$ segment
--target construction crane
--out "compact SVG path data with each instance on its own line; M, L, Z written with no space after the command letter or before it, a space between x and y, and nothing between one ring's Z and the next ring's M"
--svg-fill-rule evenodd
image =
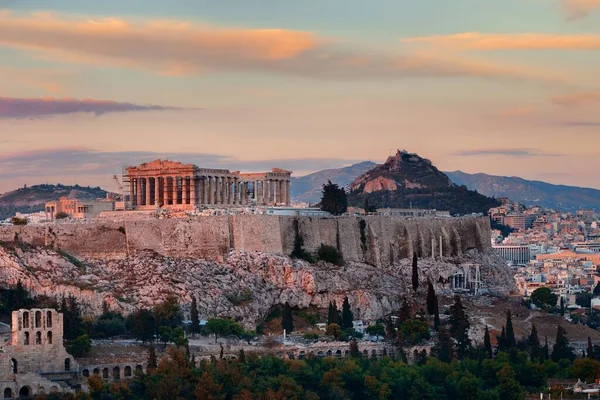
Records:
M113 175L113 179L114 179L118 187L123 200L125 200L125 193L124 189L117 176L118 175Z

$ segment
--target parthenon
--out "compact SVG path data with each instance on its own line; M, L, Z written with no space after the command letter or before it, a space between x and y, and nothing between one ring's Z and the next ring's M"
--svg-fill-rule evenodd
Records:
M124 181L129 183L130 208L135 209L153 209L158 207L184 209L193 209L198 206L232 207L250 205L290 205L290 185L291 171L275 168L269 172L253 173L244 173L222 169L201 168L193 164L184 164L168 160L161 159L135 166L126 167Z

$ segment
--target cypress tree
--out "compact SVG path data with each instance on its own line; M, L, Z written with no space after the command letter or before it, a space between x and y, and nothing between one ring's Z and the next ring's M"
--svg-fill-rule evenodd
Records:
M452 338L450 334L446 328L440 328L438 337L438 341L432 349L432 351L437 358L441 361L447 363L452 362L454 351L453 352Z
M282 317L282 327L288 334L292 332L293 332L294 328L293 319L292 309L287 301L284 306Z
M147 368L149 371L157 368L157 359L155 349L153 345L151 345L149 350L149 354Z
M328 325L334 323L340 325L339 316L339 310L338 312L336 301L334 300L331 304L330 309L330 313L328 317Z
M200 329L199 322L199 315L197 306L197 302L195 296L192 296L191 310L190 314L191 324L191 329L192 333L199 333Z
M497 352L502 352L506 350L506 335L505 328L503 325L502 329L501 334L498 338L497 336L498 341Z
M588 336L587 353L587 357L591 359L594 359L594 349L591 341L591 337Z
M437 296L436 295L434 306L435 304L434 315L434 328L437 332L439 329L440 324L439 309L439 305Z
M369 212L370 207L369 204L368 199L369 198L365 197L364 206L364 211L366 216Z
M428 281L427 302L427 310L430 316L435 314L435 302L437 301L437 297L433 285L429 279Z
M600 295L600 283L599 281L593 290L593 295L596 296Z
M357 358L361 356L356 339L354 337L350 343L350 356L354 358Z
M411 318L411 316L410 307L406 298L407 297L403 297L403 302L400 311L398 322L398 324L400 324L406 321Z
M396 331L393 325L391 317L388 317L387 321L386 319L386 332L385 339L388 340L393 340L396 336Z
M345 296L342 308L342 315L341 328L344 329L348 329L353 328L353 313L352 313L348 299L349 298Z
M419 286L418 273L418 258L416 253L413 254L412 269L412 283L413 291L415 291L416 292Z
M533 324L531 332L527 340L528 348L529 346L531 360L534 362L538 361L541 355L541 349L536 326Z
M506 324L506 340L505 344L507 349L511 349L515 347L516 345L516 341L514 333L511 315L511 311L507 309Z
M492 348L488 327L487 324L485 328L484 339L484 346L485 352L488 358L492 358L493 355Z
M333 303L330 301L328 309L328 314L327 325L334 323L335 319L335 317L333 307Z
M560 324L557 329L557 333L556 340L551 356L552 361L558 362L563 359L568 359L572 361L576 358L576 355L574 354L572 349L569 345L568 339L566 335L566 331Z
M468 351L471 346L471 342L468 335L470 324L459 296L455 296L455 303L450 308L450 333L456 344L456 355L461 359L467 355Z
M545 344L543 348L542 347L542 352L541 357L542 361L548 360L549 358L549 348L547 336L545 336Z
M560 302L560 315L563 316L564 316L565 310L564 298L561 295Z

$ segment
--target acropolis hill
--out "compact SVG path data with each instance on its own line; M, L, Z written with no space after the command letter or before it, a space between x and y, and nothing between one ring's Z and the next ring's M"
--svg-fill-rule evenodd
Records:
M419 266L422 292L429 278L441 293L452 294L451 278L458 274L466 277L476 264L481 271L479 287L481 292L505 295L515 286L505 262L491 251L489 221L483 218L425 219L399 219L381 216L322 218L251 215L230 215L181 219L153 220L13 227L0 227L0 281L13 285L20 279L32 292L56 295L73 293L90 312L99 312L103 299L127 312L139 306L155 304L169 293L177 293L185 307L195 293L199 299L198 305L202 316L239 316L247 325L254 325L267 315L272 306L288 302L296 308L326 308L330 300L340 303L346 295L356 305L358 317L370 320L381 317L400 307L401 295L411 293L410 268L412 253L420 255ZM311 264L289 258L294 245L295 219L306 250L313 252L323 243L339 248L346 263L343 268L324 263Z

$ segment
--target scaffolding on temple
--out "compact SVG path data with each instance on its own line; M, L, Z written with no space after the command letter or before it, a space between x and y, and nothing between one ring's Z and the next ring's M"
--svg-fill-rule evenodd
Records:
M455 292L471 292L476 295L480 294L482 286L480 266L479 264L463 264L455 270L451 277L452 289Z

